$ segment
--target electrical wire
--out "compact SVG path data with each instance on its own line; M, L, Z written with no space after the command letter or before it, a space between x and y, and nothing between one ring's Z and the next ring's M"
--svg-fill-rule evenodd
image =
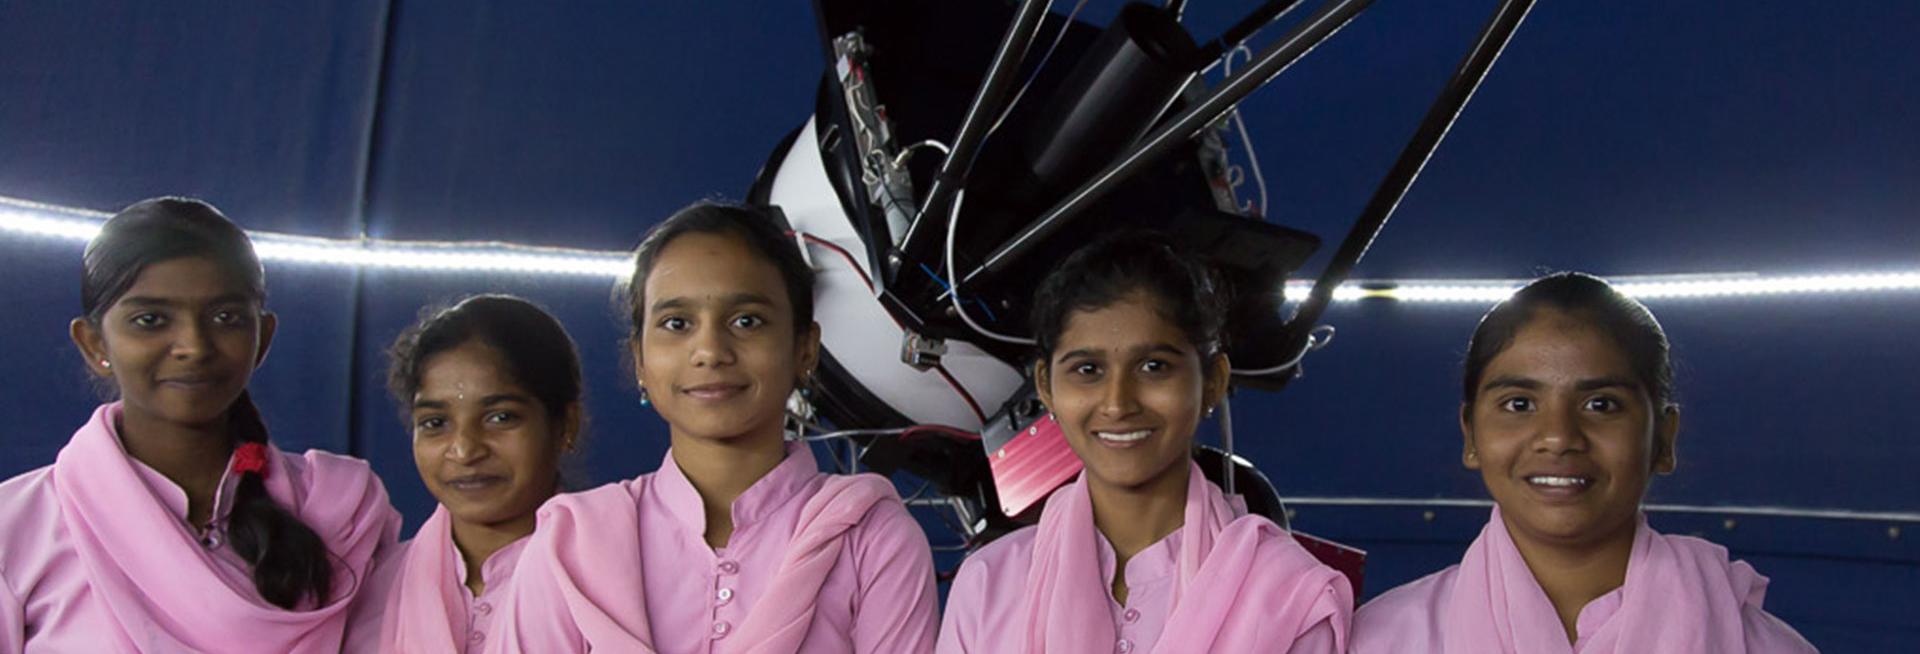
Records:
M955 427L935 424L922 424L899 428L851 429L826 431L819 425L812 423L802 423L803 427L821 431L821 433L802 436L800 440L810 442L844 439L863 436L884 437L892 436L903 439L922 434L937 434L962 440L977 441L981 438L979 434Z
M923 479L921 484L911 493L902 498L902 503L911 506L913 501L919 499L932 484L932 480Z
M910 145L902 149L891 161L891 167L896 170L901 168L914 152L923 148L935 149L945 155L951 155L951 148L945 144L935 139L928 139Z
M832 452L837 468L845 472L849 469L840 467L841 460L833 448L836 443L843 444L847 448L848 456L846 462L857 469L858 461L863 459L868 449L872 448L872 442L864 446L852 439L860 437L891 437L904 440L920 435L933 434L948 438L978 443L981 438L979 434L955 427L935 424L922 424L899 428L885 428L829 430L814 422L796 419L799 426L797 441L807 443L821 443ZM820 433L808 434L809 429Z
M910 428L902 435L903 437L926 433L934 433L963 440L978 441L982 438L980 434L951 426L934 424L923 424Z
M1231 116L1242 142L1259 195L1259 218L1266 219L1269 215L1268 190L1255 148L1237 103L1232 111ZM1250 62L1253 56L1250 49L1243 44L1226 53L1222 59L1225 76L1231 77L1234 53L1244 53Z
M936 364L931 368L959 394L982 425L987 423L988 419L982 408L975 399L943 365Z
M804 435L799 440L806 442L818 442L831 441L861 436L896 436L905 432L908 428L892 428L890 429L855 429L824 431L818 434ZM820 429L816 424L813 428Z
M877 296L878 291L871 278L846 249L832 242L795 229L793 233L809 243L822 246L838 254L859 277L870 293ZM965 403L980 422L984 425L987 421L987 416L971 392L941 364L934 364L931 368ZM905 328L892 314L883 308L883 312L904 332Z
M965 194L965 188L957 189L949 210L945 250L945 268L949 283L948 294L951 305L960 318L970 327L979 334L998 341L1021 345L1037 345L1036 340L1001 334L992 331L975 322L960 302L959 286L961 281L956 277L955 256L955 244L957 232L957 221Z
M1235 445L1231 410L1229 398L1223 396L1218 406L1219 414L1218 424L1221 432L1222 448L1224 452L1223 461L1224 465L1222 491L1229 495L1236 494L1235 465Z
M808 233L796 230L789 233L798 236L809 243L827 248L840 255L857 275L870 292L877 295L877 289L873 283L871 278L852 255L841 246L825 239L820 238Z
M1260 376L1277 373L1299 365L1304 357L1310 352L1321 350L1332 342L1336 329L1331 325L1322 324L1315 327L1309 332L1307 341L1296 355L1286 362L1275 366L1259 369L1232 369L1230 373L1238 375Z
M948 425L926 424L900 428L886 428L831 430L811 421L798 420L801 442L823 442L833 456L836 469L846 472L843 461L833 447L834 442L843 442L849 449L850 459L855 461L864 456L865 449L859 447L851 438L862 436L907 438L922 434L936 434L968 441L979 441L979 434ZM934 546L935 551L967 551L973 546L973 536L965 526L958 521L960 510L957 504L967 500L954 496L945 496L946 507L929 504L916 504L911 501L923 497L933 485L932 479L921 478L921 483L913 492L902 498L910 510L921 507L929 508L949 530L961 536L961 543L954 545ZM806 434L807 429L821 433Z
M864 132L872 142L880 139L879 133L866 124L859 111L853 109L852 98L858 90L866 86L864 67L853 64L850 68L851 84L845 85L844 92L849 98L847 102L848 108L847 115L855 130L854 147L860 147L860 137ZM869 186L878 184L880 179L873 170L874 166L887 162L885 154L877 148L871 148L863 155L867 162L861 168L862 182Z

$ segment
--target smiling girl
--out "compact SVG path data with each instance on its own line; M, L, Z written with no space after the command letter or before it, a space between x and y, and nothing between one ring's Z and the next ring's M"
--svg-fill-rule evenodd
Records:
M1010 533L965 560L950 592L939 650L944 653L1342 652L1353 600L1347 578L1317 561L1274 522L1245 512L1201 473L1191 456L1197 424L1226 394L1230 364L1221 344L1225 307L1208 270L1149 233L1128 233L1095 243L1075 253L1042 283L1036 294L1032 316L1040 357L1032 370L1040 396L1085 467L1081 476L1049 497L1037 526Z
M1649 310L1597 278L1572 272L1537 279L1485 315L1469 342L1460 415L1463 466L1479 473L1495 503L1491 518L1460 564L1388 592L1363 607L1356 618L1354 652L1541 653L1612 653L1813 652L1795 631L1761 609L1767 581L1744 562L1730 562L1725 548L1696 538L1660 534L1649 528L1640 507L1652 475L1673 472L1679 420L1666 335Z
M488 651L582 652L914 653L932 649L937 607L928 542L886 479L873 475L844 477L821 474L807 446L784 439L787 399L818 363L819 329L812 319L812 271L771 216L757 209L704 203L685 209L655 228L640 245L627 295L633 330L628 343L643 403L650 403L669 425L671 447L656 472L586 492L558 497L540 510L538 528L521 560L503 632Z
M99 407L59 453L54 464L0 483L0 648L7 652L197 651L202 652L339 652L349 610L378 551L393 544L400 521L365 462L315 451L296 456L274 448L246 387L275 333L276 318L265 310L264 272L246 235L211 206L195 200L160 198L135 204L107 221L85 250L81 295L83 315L71 322L71 336L88 368L119 399Z
M507 295L474 296L426 317L403 332L390 349L389 388L409 416L416 467L439 505L385 575L393 580L382 623L380 646L382 652L479 652L497 608L504 608L515 564L535 525L535 510L559 490L562 454L573 450L582 425L580 364L574 343L557 320L528 301Z

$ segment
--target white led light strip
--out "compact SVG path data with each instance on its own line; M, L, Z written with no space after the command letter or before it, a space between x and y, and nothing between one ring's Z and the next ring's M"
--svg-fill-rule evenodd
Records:
M1678 299L1699 299L1791 295L1920 291L1920 271L1803 275L1763 275L1752 273L1734 273L1679 275L1627 275L1606 277L1614 286L1628 296L1643 300ZM1460 303L1486 305L1504 300L1529 280L1362 280L1349 282L1336 288L1332 297L1337 303L1366 299L1381 299L1421 303ZM1312 287L1311 281L1294 281L1287 284L1287 298L1297 300L1306 297Z
M619 278L631 272L631 256L627 252L541 247L491 242L436 242L371 239L332 239L254 231L249 232L259 256L265 261L425 271L513 273ZM108 213L31 202L0 196L0 232L86 242L94 237Z
M249 232L263 261L425 271L533 274L620 278L631 272L630 252L541 247L492 242L435 242L370 239L332 239L263 232ZM1620 290L1638 299L1701 299L1762 296L1920 291L1920 271L1802 275L1762 275L1750 273L1683 275L1622 275L1607 278ZM1500 279L1460 280L1357 280L1339 286L1332 295L1336 303L1373 299L1420 303L1445 303L1485 305L1500 301L1524 284L1527 280ZM0 196L0 233L84 242L92 238L109 213L32 202ZM1288 282L1287 297L1296 300L1307 296L1311 281Z

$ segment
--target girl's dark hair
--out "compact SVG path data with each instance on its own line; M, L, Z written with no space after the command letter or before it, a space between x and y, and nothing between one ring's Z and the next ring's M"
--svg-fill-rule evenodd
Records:
M265 303L264 271L246 234L211 205L199 200L164 196L135 203L106 221L84 250L81 295L83 315L96 326L112 305L130 289L147 265L183 258L198 257L213 261L244 286L252 299Z
M650 230L637 248L634 258L634 270L622 288L632 336L637 337L642 327L646 308L645 287L648 278L661 253L675 240L687 234L719 234L736 236L753 251L774 265L780 273L793 310L795 334L805 334L813 322L813 289L815 274L802 255L796 242L773 214L763 207L707 201L702 201L682 209Z
M450 307L426 310L420 319L401 333L388 350L390 361L387 387L406 414L420 385L426 362L435 355L476 341L499 353L513 382L535 395L551 420L561 420L570 406L579 402L582 394L581 367L576 345L559 321L530 301L510 295L473 295Z
M1471 338L1464 366L1463 402L1470 405L1474 402L1485 370L1492 360L1509 347L1520 330L1542 309L1554 309L1571 314L1608 335L1625 353L1637 379L1650 396L1657 420L1674 404L1674 385L1669 342L1660 324L1645 306L1620 292L1599 277L1577 272L1563 272L1536 279L1491 309L1481 320Z
M165 197L135 203L109 219L85 249L81 291L84 318L98 328L105 312L127 292L148 265L194 256L211 260L243 284L258 305L265 306L264 270L246 234L211 205L199 200ZM292 610L307 596L322 604L330 598L333 572L326 543L297 517L275 503L265 488L262 474L250 472L240 476L227 522L227 532L235 551L250 565L253 581L262 598L278 606ZM268 430L248 391L243 391L228 410L229 431L235 443L268 443Z
M1132 293L1145 292L1158 301L1157 313L1181 330L1197 349L1204 370L1210 372L1214 355L1224 350L1227 298L1214 272L1192 255L1176 247L1166 235L1146 230L1126 230L1099 239L1076 251L1042 281L1034 297L1030 319L1040 361L1049 361L1073 311L1092 311L1107 307Z

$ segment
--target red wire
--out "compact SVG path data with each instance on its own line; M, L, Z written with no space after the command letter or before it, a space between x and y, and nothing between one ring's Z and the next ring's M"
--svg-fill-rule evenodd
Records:
M840 246L830 241L802 232L800 236L810 243L825 247L839 254L848 264L852 270L857 273L871 293L878 293L870 277L849 252ZM796 234L790 231L788 235ZM900 324L895 319L896 325Z
M871 278L848 251L835 243L806 233L789 231L789 235L797 234L809 243L825 247L839 254L862 280L871 293L878 293ZM933 369L965 402L976 417L984 425L987 421L987 416L970 392L962 385L941 365L936 364ZM906 328L890 312L886 312L889 318L904 332Z
M972 396L943 366L935 365L933 368L965 401L982 425L987 424L987 418L980 406Z
M982 439L981 435L958 428L942 425L927 424L929 425L917 425L909 428L901 435L905 437L925 432L931 432L965 440L976 441Z

